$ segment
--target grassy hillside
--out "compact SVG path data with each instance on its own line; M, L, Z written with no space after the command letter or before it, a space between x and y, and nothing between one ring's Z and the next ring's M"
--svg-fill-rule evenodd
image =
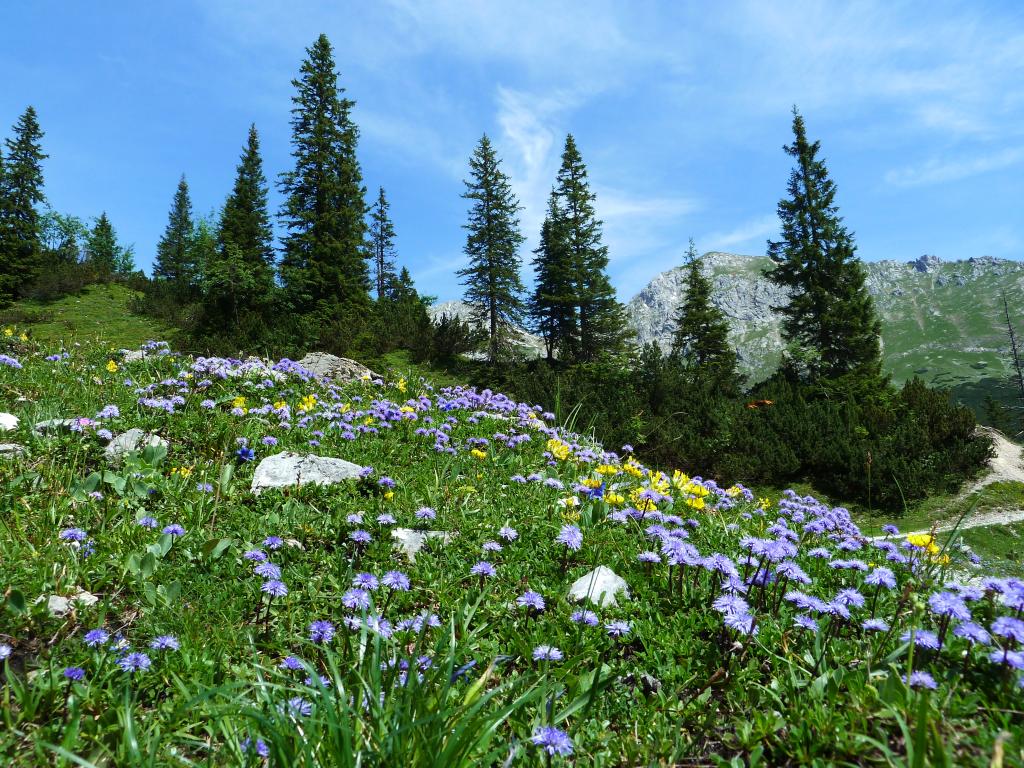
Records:
M166 338L170 330L148 318L132 314L128 305L134 293L120 284L90 285L79 295L72 295L50 302L22 300L0 311L0 326L27 330L34 339L51 346L70 346L76 343L93 343L115 349L136 348L148 340Z
M770 504L742 489L661 473L555 428L543 415L502 397L403 379L335 385L316 381L290 363L273 369L165 355L112 363L107 347L86 344L64 359L46 360L55 347L11 341L0 372L3 406L22 420L3 440L22 445L23 455L0 459L0 727L0 764L321 766L948 764L988 766L996 749L1011 763L1024 757L1017 662L1024 626L1010 616L1024 609L1019 582L991 579L981 591L945 585L958 556L925 539L867 542L845 512L789 494ZM260 462L285 450L353 461L356 476L330 485L294 484L256 494L250 489ZM571 587L598 565L612 570L629 588L616 601L568 599ZM113 463L104 456L107 440L132 428L158 434L169 443ZM395 543L429 531L442 532L413 557ZM79 418L42 436L31 425L45 414ZM955 632L969 617L979 628Z

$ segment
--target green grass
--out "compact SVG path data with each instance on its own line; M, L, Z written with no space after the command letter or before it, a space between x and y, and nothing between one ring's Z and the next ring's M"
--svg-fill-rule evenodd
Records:
M27 330L32 338L53 348L89 343L116 349L137 347L148 340L166 338L170 330L149 318L132 314L128 304L135 294L124 286L117 284L89 285L78 295L70 295L51 302L21 300L0 312L0 326L15 326L18 331Z
M0 631L7 659L0 661L0 765L156 766L799 765L989 765L998 739L1009 763L1024 757L1017 676L950 633L943 652L909 648L900 636L911 628L943 632L943 620L927 608L927 598L957 566L912 550L910 563L891 563L897 588L871 588L861 570L832 568L824 557L885 563L885 552L857 542L853 525L818 503L796 508L786 493L766 510L737 490L675 482L566 433L549 445L555 426L520 408L461 389L444 393L421 381L405 356L388 357L394 371L383 385L358 382L338 387L258 370L222 376L178 356L149 357L108 370L109 346L85 344L59 363L43 359L55 346L7 340L22 369L0 365L0 396L23 423L2 439L26 446L26 457L0 460ZM363 480L250 493L256 462L283 449L340 458L375 470ZM568 586L597 565L609 566L629 584L630 600L594 609L597 626L573 621ZM727 621L721 612L723 559L676 567L638 561L639 553L661 549L723 555L746 581L749 620ZM744 563L746 537L782 540L784 522L797 542L786 554L809 577L808 585L755 579L767 560ZM133 455L123 467L108 465L99 428L121 433L133 426L162 435L170 446ZM830 602L845 593L851 618L818 616L818 633L794 627L795 608L782 597L793 588ZM392 547L392 526L452 531L449 544L429 546L411 563ZM30 427L44 416L94 417L109 404L119 410L82 430L39 438ZM546 756L531 740L542 726L557 727L572 739L572 756ZM408 576L410 588L353 593L355 579L397 570ZM289 593L272 597L263 590L275 573L256 574L252 551L259 550L278 568ZM47 610L49 596L75 596L81 589L98 599L57 617ZM971 604L974 619L987 626L1009 611L993 596ZM935 676L938 691L909 690L901 678L915 668ZM579 481L604 482L609 495L591 499L572 488ZM84 636L97 627L124 641L88 647ZM148 671L127 672L127 647L152 661ZM654 492L659 515L623 515ZM873 615L889 622L892 632L861 632L861 621ZM327 642L310 636L315 621L330 621L336 633ZM583 541L573 550L556 538L572 523ZM544 596L543 611L517 605L527 590ZM559 648L559 660L534 659L541 645ZM266 747L267 763L245 749L247 738ZM482 558L496 566L494 578L471 571ZM151 649L152 641L169 634L178 649ZM829 521L830 531L803 532L810 521ZM240 438L255 452L255 462L238 455ZM83 669L80 682L64 677L68 667ZM426 506L437 512L434 521L416 516ZM864 605L841 590L861 590Z
M981 568L984 572L1019 577L1024 575L1024 521L1013 524L969 529L958 534L966 545L970 547L981 559Z

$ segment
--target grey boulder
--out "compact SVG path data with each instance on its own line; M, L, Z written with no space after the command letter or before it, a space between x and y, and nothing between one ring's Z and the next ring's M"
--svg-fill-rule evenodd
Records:
M304 455L291 452L283 452L264 458L256 468L251 485L251 491L258 496L264 489L306 485L306 484L329 485L352 479L358 479L363 468L359 465L342 459L312 455Z
M13 414L4 412L6 413L0 413L0 431L12 431L18 428L19 418Z
M378 375L365 366L353 360L321 352L309 352L297 363L317 376L329 379L342 383L346 383L367 378L379 378Z
M104 454L108 461L115 465L121 463L127 454L142 451L145 447L161 445L166 447L168 444L166 440L153 433L148 433L138 428L132 428L126 432L114 437L104 450Z
M21 445L14 443L0 443L0 458L16 458L25 455L26 449Z

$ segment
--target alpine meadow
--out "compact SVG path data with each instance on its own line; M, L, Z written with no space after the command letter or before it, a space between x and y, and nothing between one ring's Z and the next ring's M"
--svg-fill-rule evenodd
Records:
M31 6L3 12L21 37L0 54L13 88L0 101L0 302L0 765L20 767L757 766L1024 766L1024 268L1019 139L1024 12L1013 3L963 9L771 2L685 9L669 4L293 4L212 2L173 8ZM1017 213L994 226L982 208L1001 211L1006 196Z

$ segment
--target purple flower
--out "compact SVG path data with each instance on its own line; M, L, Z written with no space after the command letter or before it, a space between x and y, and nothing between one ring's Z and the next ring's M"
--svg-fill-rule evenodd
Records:
M532 656L535 661L559 661L563 660L563 653L556 647L548 645L540 645L534 648Z
M261 562L253 570L255 575L259 576L265 579L279 579L281 575L281 570L279 566L270 562Z
M276 579L272 579L265 582L261 587L261 591L273 597L282 597L288 594L287 586L281 581Z
M712 602L712 607L724 615L735 614L746 614L750 612L750 606L742 597L735 595L722 595Z
M597 626L599 622L599 618L595 612L588 610L579 610L573 612L570 617L570 620L575 623L584 624L590 626Z
M411 584L409 577L405 574L395 570L385 572L380 582L386 587L395 591L409 591Z
M1001 616L996 619L991 626L991 633L997 636L1013 640L1019 643L1024 643L1024 621L1010 616Z
M435 510L429 507L422 507L415 512L415 516L417 519L427 521L436 519L437 514Z
M583 539L582 534L579 528L573 525L564 525L556 538L556 542L564 544L569 551L577 551L581 548Z
M312 711L312 703L300 697L296 696L289 699L283 709L285 713L293 717L305 717L310 715Z
M865 603L865 599L861 593L855 589L850 588L839 591L833 601L846 606L863 607Z
M877 567L864 578L865 584L882 587L889 589L896 587L896 581L895 576L889 568L883 567Z
M144 516L137 521L137 525L149 529L153 529L157 528L159 524L156 518L149 516Z
M378 515L376 519L377 523L381 525L392 525L396 523L396 518L390 513L383 513Z
M819 628L817 622L812 617L802 614L800 614L794 617L794 625L801 628L806 629L816 634Z
M519 535L517 531L513 527L503 526L498 533L499 537L511 542L517 539Z
M277 536L267 536L263 542L263 543L268 549L275 550L279 549L283 546L284 542L282 538Z
M912 634L914 643L918 647L932 650L936 650L940 648L940 643L937 635L933 632L919 629L916 629L911 632L905 632L901 637L901 642L909 642L911 639Z
M749 614L726 614L723 619L723 623L729 627L744 635L757 634L758 629L755 617Z
M180 649L180 642L175 636L169 635L162 635L153 639L150 644L150 648L154 650L173 650L175 651Z
M878 618L864 620L862 623L863 630L868 631L888 631L890 625L885 621Z
M501 544L495 541L486 541L482 546L482 550L485 552L500 552L504 549Z
M266 561L268 557L266 553L261 550L248 550L243 553L243 558L247 560L258 562Z
M926 671L918 670L911 673L909 677L904 676L903 679L912 689L922 689L935 690L938 686L933 677Z
M261 438L260 442L264 445L270 447L278 445L278 438L268 435Z
M151 660L145 653L137 652L131 652L117 661L118 665L123 671L131 673L137 672L146 671L151 667Z
M270 752L268 747L262 739L256 739L254 743L251 738L246 737L240 744L240 748L243 753L247 754L254 752L257 756L265 759L269 758Z
M478 561L470 570L471 575L476 575L484 577L493 577L496 573L495 567L490 563L486 561Z
M281 668L293 671L296 671L304 669L304 665L301 659L292 655L289 655L282 660L280 664Z
M109 633L105 630L101 628L97 628L86 633L84 637L84 642L91 647L97 647L106 642L109 638Z
M516 603L521 607L527 607L535 611L540 612L544 611L546 603L543 597L538 593L534 591L527 591L516 599Z
M395 481L391 478L387 476L383 476L378 481L378 486L389 489L393 489L396 485Z
M180 536L185 535L186 531L181 525L176 523L165 526L162 530L162 533L173 536Z
M10 657L12 653L12 649L10 645L4 643L0 643L0 661L4 661Z
M87 534L83 529L77 528L69 528L61 531L59 535L59 539L64 541L81 542L87 538Z
M315 643L329 643L335 634L335 627L331 622L324 620L315 620L309 626L310 636L310 640Z
M647 563L661 563L661 557L657 552L649 551L638 553L637 558L638 562Z
M573 743L567 733L552 726L542 726L536 729L531 739L532 743L551 755L567 756L573 754Z
M64 677L72 681L80 681L84 679L85 675L84 669L80 667L66 667L63 672Z
M371 601L369 593L365 589L354 588L349 590L342 596L341 601L344 606L350 609L359 610L363 610L369 608Z
M987 645L991 643L991 637L988 631L981 626L973 622L963 622L953 629L953 635L965 639L972 644L976 644Z
M241 462L249 462L255 460L255 450L249 447L241 447L234 452Z
M349 534L349 539L357 544L368 544L372 539L371 534L365 530L357 529Z
M609 623L605 624L605 630L610 637L617 638L622 638L631 632L631 625L625 621L614 621Z
M1004 664L1014 669L1024 669L1024 652L1008 650L995 650L990 653L989 658L992 663Z
M945 591L932 594L929 598L928 603L931 612L939 616L948 616L956 619L960 621L967 621L971 619L971 614L964 601L961 596L951 592Z
M368 590L374 590L379 586L379 582L376 576L370 573L358 573L353 579L353 586Z

